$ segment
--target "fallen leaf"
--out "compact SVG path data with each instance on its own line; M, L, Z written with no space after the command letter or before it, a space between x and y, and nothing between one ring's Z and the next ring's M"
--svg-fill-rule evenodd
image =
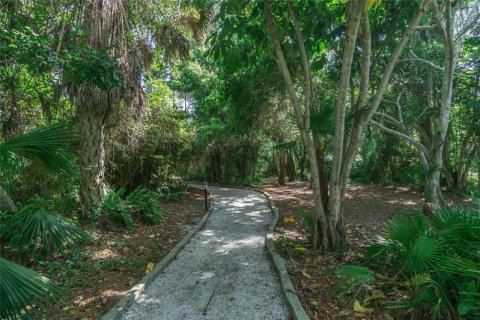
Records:
M302 272L302 274L305 278L309 279L313 279L313 277L307 273L306 272Z
M149 262L147 265L146 270L146 274L147 274L152 271L154 267L154 263L153 262Z
M358 313L369 314L373 314L374 312L374 308L367 308L362 306L358 300L356 300L354 301L353 310Z
M284 223L291 223L295 222L295 219L293 217L285 216L284 219Z

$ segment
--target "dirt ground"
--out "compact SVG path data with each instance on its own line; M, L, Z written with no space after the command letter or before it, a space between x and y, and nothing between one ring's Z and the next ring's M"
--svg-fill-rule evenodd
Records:
M86 230L93 235L93 243L68 253L53 255L47 258L33 258L28 262L23 264L46 276L57 283L62 291L56 304L49 308L45 318L53 320L66 319L98 319L104 314L137 282L145 275L149 263L157 264L188 232L189 228L200 220L204 213L203 191L193 190L188 191L186 198L182 201L164 203L160 204L163 220L159 226L151 226L138 223L135 228L128 230L124 229L108 230Z
M280 217L274 236L278 250L282 252L287 263L287 268L303 306L312 319L393 319L392 315L378 307L373 315L369 315L353 312L352 307L338 304L332 290L336 279L328 275L329 270L336 266L343 264L355 264L363 248L369 239L380 233L387 220L394 215L420 209L423 201L421 192L406 188L381 186L377 185L355 185L348 188L346 197L344 219L349 247L345 252L337 254L319 254L315 252L309 251L309 242L306 236L306 225L302 216L313 208L312 191L308 189L308 184L295 182L283 187L274 184L264 185L260 188L271 196L280 213ZM304 248L303 252L293 248L299 247Z

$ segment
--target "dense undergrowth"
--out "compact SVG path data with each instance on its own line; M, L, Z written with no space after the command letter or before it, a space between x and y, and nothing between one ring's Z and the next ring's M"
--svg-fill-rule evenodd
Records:
M480 314L480 202L469 206L445 208L429 216L422 213L415 213L396 216L390 220L381 235L366 247L362 256L364 266L348 265L338 267L332 273L340 278L334 291L340 301L346 299L349 304L354 304L354 310L365 313L373 313L374 307L381 307L390 309L398 315L413 319L446 319L450 318L477 319ZM394 297L385 293L397 292Z

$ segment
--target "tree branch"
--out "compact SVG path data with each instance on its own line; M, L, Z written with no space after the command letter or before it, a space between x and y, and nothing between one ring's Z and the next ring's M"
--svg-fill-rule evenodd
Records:
M412 137L405 134L386 127L372 119L371 118L370 123L374 124L380 128L383 131L392 135L394 135L403 139L409 142L421 152L424 154L428 154L428 149L419 141Z
M300 28L295 12L292 7L291 0L288 0L288 7L289 13L293 27L294 27L295 35L297 39L300 51L301 60L303 68L304 78L304 90L305 98L304 116L303 120L305 129L309 127L310 115L310 105L312 96L311 74L307 54L305 48L304 39L302 34Z
M443 71L443 68L439 66L438 66L432 62L421 58L416 55L412 50L410 50L410 54L414 59L415 60L419 61L432 67L435 69L442 71Z

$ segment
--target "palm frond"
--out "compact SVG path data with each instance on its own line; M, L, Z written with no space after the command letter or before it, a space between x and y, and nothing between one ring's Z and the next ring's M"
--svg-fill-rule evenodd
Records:
M27 268L4 259L0 258L0 319L23 319L26 314L38 313L37 308L43 304L51 301L53 297L59 291L55 284L45 277Z
M60 171L68 171L72 166L72 161L73 157L71 153L68 149L70 143L74 141L76 137L70 126L65 124L56 124L36 129L6 141L0 144L0 161L4 170L14 167L19 158L38 159L48 170L57 172Z
M448 243L449 247L453 249L455 253L465 258L480 261L480 213L460 207L451 207L453 208L444 207L428 218L435 230L436 234Z
M326 136L333 135L335 131L336 108L333 103L325 103L320 105L313 108L311 112L310 119L310 128L313 133L320 136Z
M56 213L48 211L42 208L35 203L31 203L21 208L16 214L9 216L6 224L8 232L7 234L11 234L10 239L10 245L21 248L26 247L43 250L47 252L54 251L58 251L88 242L90 239L89 235L77 227L71 220Z
M176 58L185 59L188 57L190 49L190 45L188 40L185 35L172 24L166 24L160 28L154 33L154 37L157 44L164 49L164 55L167 60L172 60Z
M367 296L368 291L374 279L375 274L369 269L367 267L350 265L345 265L336 268L333 272L333 274L340 277L340 280L337 281L334 286L334 294L341 293L337 299L341 301L348 297L349 297L348 305L358 298L357 297L363 293L363 299Z

